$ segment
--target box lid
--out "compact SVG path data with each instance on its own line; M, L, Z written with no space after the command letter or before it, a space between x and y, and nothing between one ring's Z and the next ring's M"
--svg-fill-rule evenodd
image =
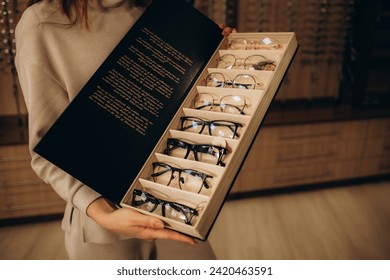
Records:
M154 1L116 47L40 141L34 151L93 189L114 202L119 203L183 101L194 82L220 43L223 38L218 25L182 0L171 0L167 1Z

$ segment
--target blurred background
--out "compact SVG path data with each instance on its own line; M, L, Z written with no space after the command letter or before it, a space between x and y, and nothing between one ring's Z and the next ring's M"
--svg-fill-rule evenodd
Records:
M209 237L218 257L222 259L390 259L390 26L390 1L381 0L215 0L187 1L216 22L237 28L239 32L295 32L300 46L267 115L261 131L255 140L229 196ZM60 222L64 204L51 188L40 181L31 169L27 143L28 139L27 114L14 66L15 45L14 30L18 14L25 6L25 0L0 0L0 259L66 259Z

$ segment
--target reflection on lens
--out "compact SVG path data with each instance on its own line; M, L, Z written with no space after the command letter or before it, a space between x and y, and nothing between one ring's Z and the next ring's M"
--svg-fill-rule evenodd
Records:
M207 145L199 145L197 149L197 156L199 161L212 164L218 164L223 155L218 148L213 146Z
M224 87L225 85L225 80L224 76L220 73L210 73L206 78L206 84L207 86L216 87Z
M214 106L214 101L213 97L209 94L205 93L201 93L197 94L194 100L194 108L197 109L208 110L212 110Z
M152 196L146 193L139 190L134 190L133 195L132 205L143 210L150 212L154 211L158 204L158 201Z
M236 62L236 57L233 55L229 54L225 54L220 57L218 61L217 68L220 68L231 69L235 66Z
M142 204L137 208L139 208L146 211L150 212L153 211L153 210L156 206L157 205L150 202L147 202Z
M270 37L264 37L256 44L256 48L259 49L279 49L283 46L275 39Z
M193 118L182 118L182 128L183 132L184 130L195 133L201 133L203 129L203 121L199 119Z
M218 136L228 138L234 138L235 134L235 128L233 128L229 122L217 121L219 122L213 122L210 126L210 131L212 136Z
M236 39L232 39L229 43L228 48L234 50L244 50L246 49L248 44L246 40L242 38L238 38Z
M202 187L203 183L203 179L200 174L192 170L184 169L180 174L180 179L179 177L181 189L184 190L188 191L195 192L197 193Z
M174 208L169 204L166 204L165 207L165 216L168 218L179 221L187 220L187 216L185 215L183 210L178 207Z
M171 168L167 165L156 164L154 165L153 166L153 176L152 177L154 181L160 184L167 185L169 185L172 179L174 179L173 173Z
M250 75L244 74L240 74L234 79L233 83L233 87L241 89L255 89L256 83L255 79Z
M238 95L228 95L230 96L225 96L221 99L220 104L221 102L220 106L221 108L224 113L237 114L243 114L243 111L246 104L246 102L244 98Z

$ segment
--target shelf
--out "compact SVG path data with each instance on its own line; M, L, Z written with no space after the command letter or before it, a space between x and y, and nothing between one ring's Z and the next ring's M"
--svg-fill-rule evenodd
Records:
M17 116L0 116L0 146L8 145L23 144L28 143L28 136L27 119L27 115L23 115L20 120Z

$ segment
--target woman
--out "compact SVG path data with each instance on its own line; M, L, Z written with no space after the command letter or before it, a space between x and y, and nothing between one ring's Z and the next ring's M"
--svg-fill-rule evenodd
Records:
M138 19L150 1L119 0L32 0L19 21L16 31L16 40L17 52L15 60L21 86L29 114L29 144L32 156L32 166L39 177L52 186L57 193L67 202L62 227L65 232L65 246L70 259L210 259L215 258L211 248L207 242L196 244L195 240L180 233L165 229L162 221L153 217L148 217L130 209L117 207L98 193L61 170L32 151L41 138L100 65L128 30ZM224 35L230 34L231 29L221 25Z

